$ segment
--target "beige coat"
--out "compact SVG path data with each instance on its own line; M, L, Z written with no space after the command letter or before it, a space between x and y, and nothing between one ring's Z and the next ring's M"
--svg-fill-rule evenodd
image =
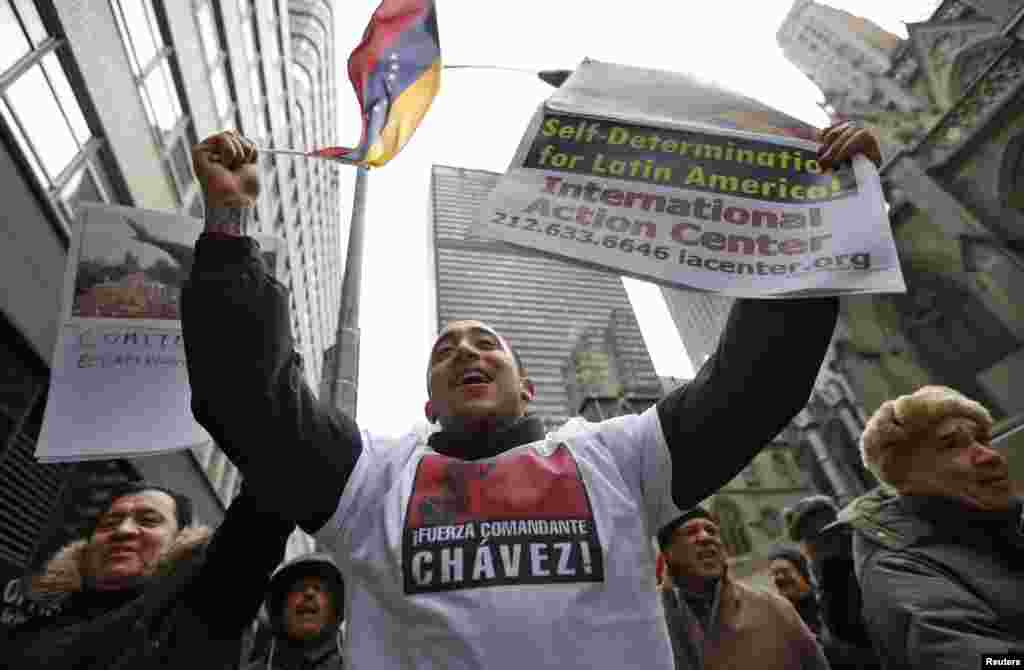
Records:
M756 670L827 670L829 666L813 634L803 622L791 604L780 596L756 590L733 581L726 575L719 586L717 611L706 632L674 589L663 589L663 603L676 660L676 670L739 670L749 668Z

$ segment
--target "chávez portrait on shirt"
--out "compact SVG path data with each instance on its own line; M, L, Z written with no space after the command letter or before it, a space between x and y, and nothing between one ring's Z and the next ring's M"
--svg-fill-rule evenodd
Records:
M426 455L419 465L410 501L404 531L403 568L405 592L411 594L502 585L604 581L603 557L586 488L570 450L562 445L546 456L529 447L512 451L487 462L468 463L436 454Z

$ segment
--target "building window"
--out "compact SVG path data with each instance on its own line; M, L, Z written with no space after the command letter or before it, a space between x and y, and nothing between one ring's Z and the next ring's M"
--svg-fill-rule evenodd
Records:
M742 556L752 551L753 546L742 510L736 502L724 496L715 496L711 506L711 511L719 518L721 537L729 555L735 557Z
M747 487L754 488L762 488L763 482L757 461L751 461L741 472L742 479L746 483Z
M307 132L305 111L302 104L296 100L294 117L296 121L293 125L293 141L297 148L301 150L307 150L311 148ZM293 72L297 70L297 68L293 68ZM295 176L293 173L292 177L294 180Z
M270 120L267 110L266 82L262 65L261 46L258 28L259 24L258 15L254 0L239 0L238 6L242 24L243 42L249 79L251 101L256 122L255 127L246 133L260 144L273 144Z
M194 200L199 197L198 188L192 176L189 149L197 140L191 119L184 112L173 70L176 65L172 49L164 38L152 0L110 0L117 23L155 139L161 148L164 166L169 175L182 212L193 212Z
M109 202L112 197L108 173L99 155L105 143L92 132L61 60L72 58L66 43L54 37L44 24L31 2L0 0L0 115L5 133L14 141L26 163L53 206L64 233L68 233L68 222L74 217L76 203L83 201Z
M230 86L231 78L221 27L223 23L222 17L219 13L219 7L210 0L196 0L194 10L207 73L214 99L219 123L222 128L230 128L233 124L235 109L234 101L235 97Z
M771 461L776 474L786 487L791 488L797 488L801 486L801 481L799 472L788 456L786 451L779 449L773 449L770 453Z
M1005 205L1019 215L1024 215L1024 136L1019 136L1010 142L1006 151L1008 158L1004 160L1004 164L1000 178L1002 194Z

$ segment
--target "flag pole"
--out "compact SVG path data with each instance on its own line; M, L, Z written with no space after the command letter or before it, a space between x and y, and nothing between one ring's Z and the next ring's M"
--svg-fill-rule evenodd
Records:
M276 154L326 160L356 166L357 170L353 199L347 255L341 292L334 356L330 364L327 392L330 396L321 400L328 401L339 410L354 420L356 415L360 334L358 326L362 268L366 189L368 168L357 161L290 149L274 149L256 146L258 153Z
M358 166L360 163L357 161L335 156L321 156L311 152L307 152L290 149L281 149L261 147L257 146L256 149L258 153L289 155L317 159L327 160L348 165Z
M258 153L289 155L308 157L315 157L309 155L307 152L288 149L277 149L257 146L256 149Z
M360 333L359 328L359 309L363 255L367 182L369 170L364 166L357 166L349 233L347 256L342 287L333 364L330 402L339 410L354 420L356 416L357 400Z

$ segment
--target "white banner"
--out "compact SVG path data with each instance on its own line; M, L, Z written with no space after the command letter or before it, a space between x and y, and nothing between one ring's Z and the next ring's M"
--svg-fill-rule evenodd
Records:
M178 215L116 206L82 204L73 232L63 295L59 336L51 371L50 389L36 455L41 462L60 462L140 456L192 447L211 442L209 435L193 420L179 312L181 289L191 270L194 244L202 229L202 221ZM271 271L280 262L276 238L259 238Z
M473 233L658 283L740 297L781 297L905 291L875 166L862 157L833 172L824 173L816 161L817 144L803 139L811 129L751 101L710 87L704 97L700 83L673 75L585 61L562 89L535 114L512 164L483 206ZM684 102L695 99L693 114ZM622 96L622 106L614 105L616 95ZM677 83L680 99L671 97Z

